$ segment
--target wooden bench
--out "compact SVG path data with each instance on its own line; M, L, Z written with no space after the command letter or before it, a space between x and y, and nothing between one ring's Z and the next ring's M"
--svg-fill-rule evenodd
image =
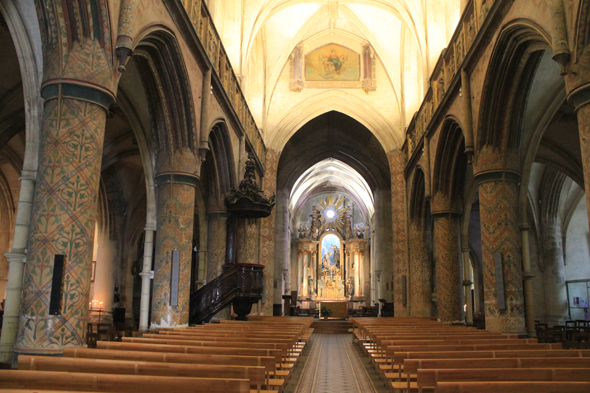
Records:
M281 378L276 381L272 380L269 382L271 386L275 386L281 389L284 385L285 379L290 376L290 369L284 367L284 363L282 363L282 351L274 349L232 348L234 347L199 347L179 345L170 345L137 343L115 342L104 342L101 341L97 342L97 349L109 349L119 351L160 352L167 353L190 354L213 355L228 355L273 357L275 362L274 370L269 374Z
M520 382L441 382L437 384L436 392L439 393L586 393L590 392L590 382L530 382L532 381Z
M175 377L143 376L131 375L118 375L94 373L77 373L19 370L0 370L0 386L4 389L30 389L103 392L148 393L158 393L174 391L190 393L206 392L217 393L226 393L230 392L243 393L250 393L250 381L246 379L230 379Z
M498 368L470 369L428 369L430 370L419 369L417 376L417 385L421 392L425 388L435 388L438 382L481 382L488 381L492 382L501 381L561 381L584 382L590 382L590 369L586 368Z
M18 370L25 370L54 371L61 372L86 373L115 374L184 377L194 377L242 379L248 379L251 386L257 387L253 392L260 393L262 385L267 385L266 381L265 368L260 366L241 366L236 363L229 365L196 364L178 363L169 363L104 359L88 359L80 358L31 356L22 355L18 356Z

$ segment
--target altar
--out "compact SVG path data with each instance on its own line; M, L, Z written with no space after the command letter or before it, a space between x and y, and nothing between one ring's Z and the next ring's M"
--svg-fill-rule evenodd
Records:
M344 319L348 317L348 301L319 301L320 311L322 307L324 307L332 311L330 317L333 318L340 318ZM319 317L322 317L321 313Z

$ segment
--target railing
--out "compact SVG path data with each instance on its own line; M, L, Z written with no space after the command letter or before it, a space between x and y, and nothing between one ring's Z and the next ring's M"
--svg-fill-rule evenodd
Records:
M423 102L406 131L406 142L405 146L408 160L412 155L429 128L436 111L443 101L456 75L460 78L460 72L462 64L474 41L493 4L500 0L472 0L466 7L451 40L446 49L443 50L430 79L430 87Z
M202 0L181 0L192 24L205 49L214 70L217 74L245 131L248 142L255 153L263 168L265 168L266 153L266 149L259 130L249 109L234 72L208 10Z
M257 303L261 298L263 290L264 275L263 272L264 266L255 264L246 264L241 263L235 265L191 295L190 304L189 320L191 324L200 324L204 322L208 322L214 315L232 303L234 304L234 310L238 315L238 319L245 319L245 317L250 311L252 304Z

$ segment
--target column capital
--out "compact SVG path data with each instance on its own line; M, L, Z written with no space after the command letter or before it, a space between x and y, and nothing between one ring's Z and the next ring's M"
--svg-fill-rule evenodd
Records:
M41 96L46 101L54 99L66 98L87 101L99 105L107 111L112 107L116 100L114 93L106 88L86 81L64 78L48 79L41 85Z
M490 182L504 181L511 182L515 183L519 185L521 176L518 172L512 170L506 169L493 169L491 170L486 170L475 174L474 177L475 181L479 184Z
M582 107L590 103L590 82L586 83L571 90L567 96L567 102L574 107L576 112Z
M460 219L462 215L462 213L461 212L453 211L445 211L441 212L437 212L431 213L431 217L433 220L446 218L451 219Z
M172 184L176 183L189 185L195 187L199 180L199 176L193 173L185 172L173 171L159 172L155 177L155 186L157 187L163 184Z

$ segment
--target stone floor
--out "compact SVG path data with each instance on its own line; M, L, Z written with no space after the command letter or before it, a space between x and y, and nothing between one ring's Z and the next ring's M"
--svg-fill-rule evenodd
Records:
M351 334L319 334L313 333L305 349L292 377L284 390L285 393L330 393L334 392L343 393L384 393L388 391L358 346L352 343Z

